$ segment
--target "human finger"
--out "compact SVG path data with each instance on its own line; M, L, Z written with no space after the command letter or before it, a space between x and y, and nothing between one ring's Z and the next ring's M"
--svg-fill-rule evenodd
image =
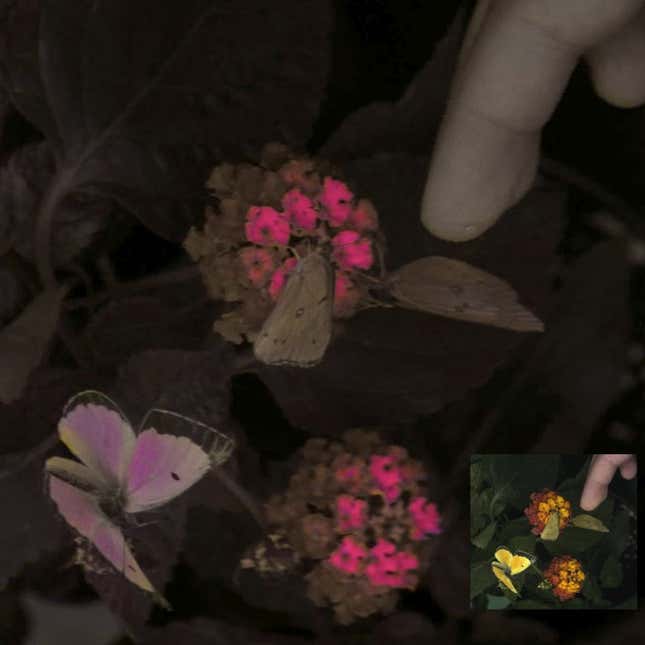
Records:
M615 454L601 454L593 457L581 497L580 506L585 510L593 510L606 498L608 487L617 469L628 461L633 455Z
M610 3L599 0L570 0L564 4L558 0L501 0L490 5L470 43L456 75L447 109L436 143L423 197L421 218L425 226L438 237L454 241L464 241L478 236L493 224L504 211L518 201L532 184L537 167L540 130L551 115L581 54L593 43L608 36L642 6L642 0L620 0Z

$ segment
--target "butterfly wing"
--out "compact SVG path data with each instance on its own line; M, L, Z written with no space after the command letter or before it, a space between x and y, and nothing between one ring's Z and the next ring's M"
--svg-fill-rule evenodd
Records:
M524 554L517 553L512 556L510 567L510 575L517 575L521 573L530 567L535 560L535 557L529 554Z
M310 367L318 363L322 359L331 338L333 303L333 272L328 262L317 253L312 253L303 259L289 279L276 305L262 327L254 343L254 352L257 359L269 365L288 365L302 367Z
M97 392L88 391L75 396L66 406L58 426L59 435L64 444L88 467L108 485L115 487L123 482L127 468L135 443L135 435L129 423L118 407L108 397Z
M559 513L556 511L552 511L549 516L543 530L540 535L540 539L547 541L554 541L558 539L559 535Z
M137 513L153 509L170 501L192 486L210 469L211 463L207 453L187 437L180 437L168 434L159 434L155 429L148 429L139 434L127 472L126 485L126 500L124 510L130 513Z
M97 497L81 490L57 477L52 475L49 479L49 492L52 499L56 504L60 513L71 527L75 529L78 533L89 540L106 559L111 564L130 581L145 591L156 593L154 587L139 566L126 542L121 530L108 519L100 509Z
M492 562L491 565L492 571L493 573L501 584L515 594L519 596L519 594L512 581L508 575L504 567L496 562Z
M510 571L511 566L513 558L513 553L507 548L503 546L499 546L495 551L494 555L496 560L503 565L506 570Z
M392 275L390 282L391 293L403 306L455 319L485 324L520 331L543 331L543 323L527 309L518 302L518 296L512 286L496 276L458 260L437 256L418 259L402 267Z

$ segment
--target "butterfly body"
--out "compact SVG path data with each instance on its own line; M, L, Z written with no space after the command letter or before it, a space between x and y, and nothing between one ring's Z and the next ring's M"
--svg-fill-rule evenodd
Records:
M519 551L515 554L508 548L502 546L497 548L494 555L495 559L491 564L491 568L501 587L507 589L519 597L519 594L511 578L516 575L520 574L531 566L535 560L536 556Z
M273 310L263 325L254 343L254 352L256 357L265 364L304 367L310 367L320 362L331 339L334 291L333 284L333 271L328 261L319 253L310 253L300 261L288 280Z

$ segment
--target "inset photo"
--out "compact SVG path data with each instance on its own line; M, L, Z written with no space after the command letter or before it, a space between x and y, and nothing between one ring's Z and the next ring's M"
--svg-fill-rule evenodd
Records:
M482 610L521 609L549 610L584 609L638 609L637 592L637 461L635 455L480 454L472 456L470 471L470 537L471 545L470 602L472 608Z

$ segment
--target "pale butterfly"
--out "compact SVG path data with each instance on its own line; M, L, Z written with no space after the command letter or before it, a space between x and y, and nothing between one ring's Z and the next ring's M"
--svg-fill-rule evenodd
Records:
M494 554L495 559L491 564L491 568L493 573L499 581L500 585L505 587L518 596L519 594L512 581L511 576L517 575L530 567L535 561L535 556L521 551L514 554L507 547L501 546L496 549Z
M58 428L60 439L80 461L59 457L52 457L46 461L49 494L67 523L94 546L109 563L135 585L148 592L161 604L167 605L138 564L119 524L120 517L132 521L135 514L155 509L173 500L192 486L210 470L228 459L234 447L233 441L215 429L173 412L155 409L149 411L139 426L140 432L136 434L125 416L113 401L100 392L86 391L75 396L66 404ZM160 433L154 428L171 424L179 433L199 437L199 445L187 436Z
M334 274L330 263L320 254L313 252L299 261L294 271L289 277L276 305L264 323L254 342L254 351L256 358L266 364L305 367L310 367L318 363L323 357L331 338L334 294Z
M560 517L558 511L552 511L550 514L540 535L540 539L547 541L554 541L558 539L560 531L559 529L560 521Z

